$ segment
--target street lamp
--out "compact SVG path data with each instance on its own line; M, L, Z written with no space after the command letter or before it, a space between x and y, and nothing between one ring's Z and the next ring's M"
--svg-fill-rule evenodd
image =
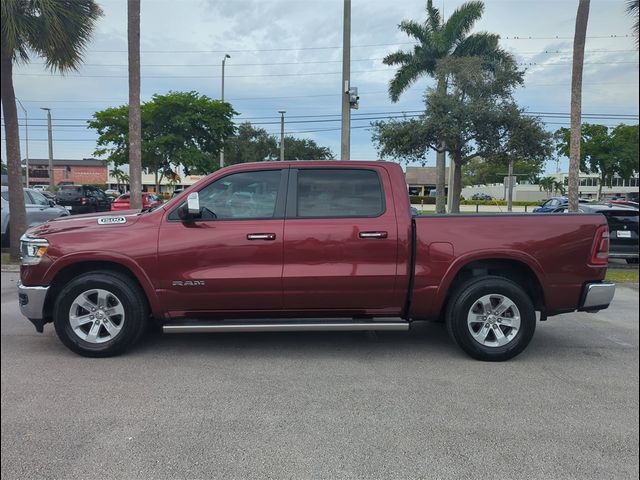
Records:
M41 110L47 111L48 140L48 151L49 157L48 161L49 179L49 190L53 193L55 184L54 183L53 157L52 127L51 118L51 109L41 107Z
M280 110L277 112L281 114L281 130L280 149L280 161L284 161L284 116L286 112L285 110Z
M225 54L225 55L222 60L221 86L221 101L224 102L224 88L225 74L225 67L226 59L232 57L228 54ZM223 145L220 152L220 168L224 168L224 145Z
M25 118L25 144L26 176L25 174L26 187L29 188L29 148L28 125L28 116L27 111L21 102L17 97L16 100L23 111Z

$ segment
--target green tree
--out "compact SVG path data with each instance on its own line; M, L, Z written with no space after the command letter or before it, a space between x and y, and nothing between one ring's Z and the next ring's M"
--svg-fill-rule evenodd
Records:
M11 205L10 254L13 259L17 259L19 254L19 239L26 229L26 216L21 177L21 159L19 142L18 123L12 72L14 64L28 63L31 53L41 57L45 60L47 68L55 72L64 72L77 69L82 61L82 55L90 39L97 20L103 13L94 0L2 0L0 8L1 18L1 98L5 124L7 162L9 181L9 201Z
M225 145L225 163L229 165L238 163L262 161L268 159L278 159L279 151L278 143L275 137L268 134L266 130L253 127L250 122L245 122L238 126L236 135L228 139Z
M278 160L280 154L278 138L268 134L266 130L253 127L248 121L238 127L237 134L229 139L225 145L225 163L232 164L246 162L269 160ZM334 159L334 154L329 148L318 145L314 140L298 138L291 136L285 136L285 160L319 160Z
M640 41L640 31L639 12L640 0L627 0L626 4L626 8L627 14L634 18L633 30L636 40L637 46Z
M482 67L482 59L475 57L441 60L437 73L446 79L447 89L431 88L426 95L426 113L417 119L373 123L373 138L381 156L390 156L403 161L423 161L429 150L442 150L449 152L455 165L451 212L458 212L462 184L461 169L468 161L478 156L503 165L512 160L531 158L541 162L551 151L551 139L539 119L526 116L512 99L512 89L522 82L522 72L518 71L512 61L494 65L493 70Z
M581 129L580 150L580 170L584 173L596 173L600 176L599 181L598 198L601 197L602 187L606 185L611 186L614 177L619 176L627 180L638 171L638 125L627 125L621 124L610 132L607 126L594 124L583 124ZM560 128L555 133L556 147L558 154L568 156L570 148L571 130L566 128Z
M479 157L474 157L467 162L462 170L462 180L463 186L495 184L504 182L504 178L507 174L507 167L504 163L489 160ZM514 164L514 172L519 179L527 181L531 183L537 183L541 175L544 171L545 165L544 159L515 159Z
M285 160L328 160L336 158L330 148L321 146L311 139L299 138L291 136L285 136Z
M544 191L550 196L556 194L565 195L566 190L562 182L557 181L555 177L551 176L546 176L539 180L539 187L540 191Z
M461 57L478 56L486 60L499 62L510 56L498 46L499 36L485 32L469 33L477 21L481 18L485 5L479 1L472 1L465 3L455 10L447 20L443 21L439 10L433 6L433 0L428 0L426 7L427 17L423 23L407 20L401 22L398 28L417 42L412 52L400 51L387 55L382 63L399 67L389 85L389 96L393 102L397 102L401 94L406 90L420 77L428 76L436 79L440 90L446 90L446 79L437 73L437 67L440 60L451 57ZM445 174L445 147L439 142L436 162L436 211L444 214Z
M118 166L114 166L114 168L109 171L109 175L116 179L117 184L117 188L119 191L121 183L125 187L130 181L130 177L122 170Z
M176 167L181 166L187 174L205 175L219 168L215 159L224 141L234 133L232 118L236 113L228 103L217 101L193 92L170 92L164 95L154 95L151 100L141 105L142 142L141 147L143 168L154 173L157 191L163 176L172 176ZM98 133L97 148L94 154L100 157L106 156L116 167L129 162L128 121L129 109L127 105L110 108L94 113L93 119L88 122L89 127L96 129Z

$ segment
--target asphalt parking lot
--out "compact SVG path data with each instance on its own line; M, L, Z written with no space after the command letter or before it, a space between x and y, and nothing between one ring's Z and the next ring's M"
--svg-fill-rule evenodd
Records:
M75 479L278 478L402 478L506 479L511 478L638 478L639 418L638 287L620 287L611 308L596 314L570 314L540 323L532 343L522 355L507 363L491 364L471 360L455 347L440 324L422 324L408 332L185 335L150 335L128 355L109 359L86 359L69 352L57 339L50 324L41 335L18 312L15 289L18 274L2 272L1 333L2 479L71 478Z

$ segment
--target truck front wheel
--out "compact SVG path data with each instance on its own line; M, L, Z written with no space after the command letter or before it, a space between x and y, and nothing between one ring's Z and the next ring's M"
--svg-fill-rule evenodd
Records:
M514 357L523 351L530 341L535 331L536 321L535 310L531 299L519 285L503 277L486 276L474 279L462 285L451 297L446 314L446 322L449 333L458 346L475 359L487 361L503 361Z
M71 350L81 355L91 357L106 357L120 354L135 343L143 333L148 318L148 309L142 292L137 284L126 276L115 272L91 272L76 277L63 288L56 300L53 313L55 330L61 341Z

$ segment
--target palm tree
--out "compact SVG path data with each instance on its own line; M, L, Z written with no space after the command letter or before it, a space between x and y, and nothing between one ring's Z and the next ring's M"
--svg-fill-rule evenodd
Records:
M581 129L582 85L582 80L586 34L589 12L590 0L579 0L574 35L571 91L570 138L570 157L568 180L568 195L569 201L568 208L569 212L578 212L579 202L579 175L580 163Z
M9 200L11 207L10 254L13 259L17 259L19 252L19 239L26 228L26 217L21 178L22 174L20 154L17 113L12 73L14 64L27 63L33 54L43 57L48 68L55 72L64 72L77 69L82 61L82 55L91 37L96 21L102 14L100 7L92 0L1 0L1 97L5 118L5 126L9 195Z
M132 209L142 209L142 158L140 88L140 0L128 0L128 58L129 80L129 139L130 205Z
M640 0L627 0L626 10L628 14L634 18L634 23L633 27L634 33L636 37L636 42L638 46L640 40L639 33L640 35L639 14Z
M400 66L389 85L389 96L393 102L397 102L401 94L405 91L418 79L423 76L436 77L436 69L439 61L450 56L458 57L479 56L487 60L500 61L510 56L498 46L499 36L485 32L469 34L473 26L482 16L484 5L482 1L471 1L463 4L444 22L439 11L433 4L432 0L428 0L426 7L427 17L423 24L413 21L402 21L398 28L417 41L412 52L399 51L388 55L382 61L387 65L395 65ZM436 165L436 211L444 214L445 182L445 153L442 145L437 154ZM447 89L444 78L437 78L439 89Z

